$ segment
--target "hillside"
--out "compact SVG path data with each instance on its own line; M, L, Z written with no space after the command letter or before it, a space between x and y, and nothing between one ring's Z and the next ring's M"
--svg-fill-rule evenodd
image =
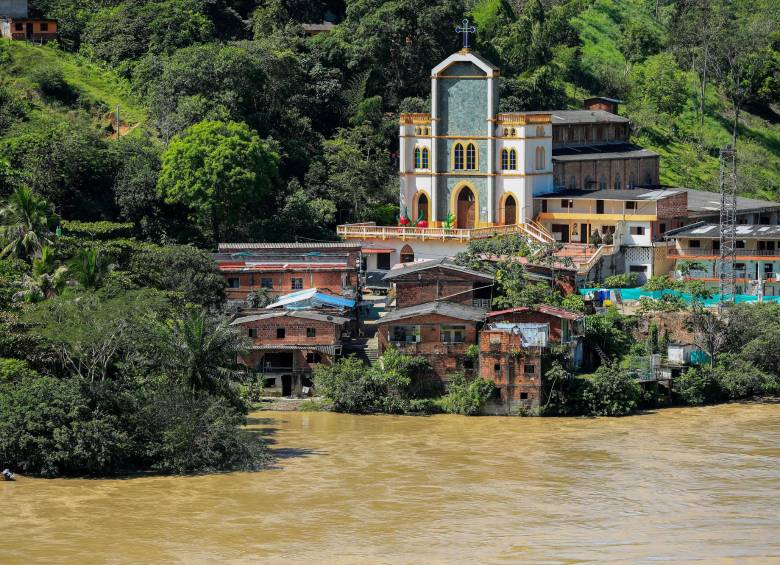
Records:
M661 182L673 186L717 190L719 164L718 149L731 142L731 123L733 115L727 102L711 84L707 89L704 128L700 126L697 110L697 79L694 73L685 72L687 87L685 104L678 116L670 117L658 115L642 116L640 110L630 104L631 92L607 92L620 97L628 93L629 103L622 111L639 126L635 140L640 144L659 153L661 157ZM649 9L649 3L642 0L596 0L592 6L573 19L582 43L582 67L592 72L607 67L617 74L629 76L631 69L619 47L623 27L631 22L654 30L667 42L663 28L657 23ZM740 191L757 197L780 200L780 115L764 108L759 116L748 109L741 114L738 145Z
M147 114L142 105L130 92L129 85L117 76L80 56L52 47L34 45L21 42L5 42L0 45L0 82L9 85L31 104L30 118L34 119L46 116L61 116L78 109L87 111L97 124L103 127L113 126L115 109L119 106L123 133L143 123ZM45 94L41 81L61 78L66 82L62 97Z

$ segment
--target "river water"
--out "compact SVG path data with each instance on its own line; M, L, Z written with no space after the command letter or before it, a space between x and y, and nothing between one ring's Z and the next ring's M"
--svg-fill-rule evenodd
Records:
M578 419L355 416L324 413L254 413L250 425L268 436L279 457L275 470L190 477L147 477L118 480L51 480L23 478L14 483L0 483L3 524L0 533L0 562L236 562L539 562L558 563L590 561L636 562L684 560L754 562L780 560L780 404L747 404L672 410L620 419Z

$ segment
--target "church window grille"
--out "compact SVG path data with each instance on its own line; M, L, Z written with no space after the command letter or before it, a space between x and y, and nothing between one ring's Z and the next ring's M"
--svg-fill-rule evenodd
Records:
M414 151L415 164L415 168L418 169L422 168L422 153L421 148L417 147L416 147Z
M415 127L414 133L419 136L421 132L420 128L419 127Z
M454 151L453 168L456 170L464 170L464 149L462 143L457 143L454 147Z
M508 128L504 128L503 131L503 135L504 137L508 137L509 135L509 130Z
M424 169L428 169L429 167L429 152L428 148L422 148L421 153L421 168Z
M476 150L476 146L472 143L468 143L466 150L466 170L473 170L477 169Z
M510 132L511 137L516 137L517 133L515 128L512 128Z
M517 153L515 149L511 149L509 152L509 167L512 171L517 169Z
M536 136L539 137L543 137L545 134L544 126L537 126L536 131Z

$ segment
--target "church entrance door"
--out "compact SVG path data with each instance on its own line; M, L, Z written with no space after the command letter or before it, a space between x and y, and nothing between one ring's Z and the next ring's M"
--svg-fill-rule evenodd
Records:
M510 194L506 199L504 203L504 225L513 225L517 223L517 208L515 198Z
M463 187L458 194L456 220L457 228L462 229L470 229L474 228L475 210L475 196L471 189L467 187Z

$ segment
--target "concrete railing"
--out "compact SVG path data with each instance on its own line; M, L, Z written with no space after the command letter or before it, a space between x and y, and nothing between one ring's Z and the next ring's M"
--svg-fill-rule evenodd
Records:
M355 238L405 239L414 239L423 240L430 239L467 241L471 239L484 239L504 234L517 233L524 235L540 243L553 243L554 239L544 228L534 222L512 225L465 229L459 228L425 228L401 226L378 226L372 223L337 225L337 234L342 237Z

